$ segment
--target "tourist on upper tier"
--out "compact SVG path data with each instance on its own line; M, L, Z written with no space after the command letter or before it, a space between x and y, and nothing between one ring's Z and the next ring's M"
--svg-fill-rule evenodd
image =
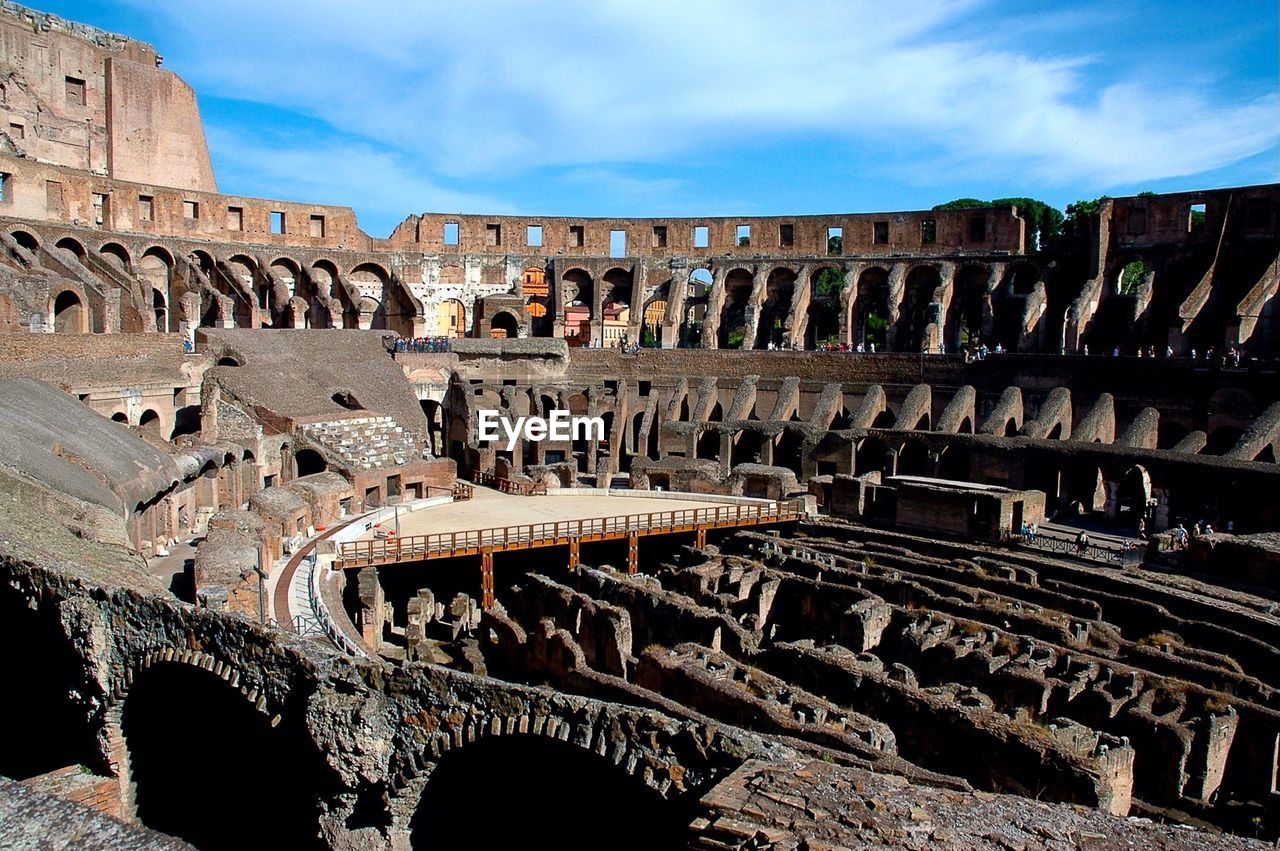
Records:
M1173 357L1173 350L1171 345L1167 345L1165 352L1165 358L1169 358Z
M1120 354L1120 350L1119 346L1117 346L1113 348L1113 357L1119 357Z
M1083 345L1082 351L1083 355L1087 357L1089 354L1089 348L1087 343Z

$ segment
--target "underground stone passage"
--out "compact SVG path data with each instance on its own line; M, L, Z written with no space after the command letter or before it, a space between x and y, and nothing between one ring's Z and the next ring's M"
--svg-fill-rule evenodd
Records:
M690 819L689 803L665 800L652 789L603 758L566 743L537 736L514 736L482 741L448 753L431 774L411 824L411 848L455 847L482 839L488 848L620 849L680 848Z
M316 849L317 800L325 774L316 754L307 749L288 726L276 726L242 694L208 671L173 663L159 663L136 675L121 709L121 730L127 755L128 782L134 797L137 819L146 826L185 839L203 851L244 848L246 844Z

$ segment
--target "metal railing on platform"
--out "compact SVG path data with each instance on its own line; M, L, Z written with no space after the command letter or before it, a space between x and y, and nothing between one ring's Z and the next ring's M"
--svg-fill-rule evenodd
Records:
M521 482L498 476L495 474L477 470L472 473L472 480L477 484L494 487L503 493L517 495L547 495L547 485L543 482L531 483Z
M1144 549L1141 545L1113 547L1107 547L1091 543L1080 543L1074 540L1054 537L1041 534L1033 535L1018 534L1011 537L1011 541L1019 545L1044 552L1073 556L1102 563L1135 566L1142 563Z
M803 503L798 500L761 504L741 504L528 524L349 542L340 544L336 567L345 568L421 560L490 551L500 551L566 544L575 540L581 542L622 539L632 535L639 536L794 521L803 517Z

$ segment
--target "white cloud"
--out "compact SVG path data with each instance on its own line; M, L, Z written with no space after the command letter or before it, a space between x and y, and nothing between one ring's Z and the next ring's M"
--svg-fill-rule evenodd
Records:
M371 221L361 220L362 228L376 236L384 236L411 211L429 209L442 211L503 213L514 212L506 202L493 196L456 191L438 186L398 155L365 144L307 140L281 145L281 140L215 127L207 128L208 141L214 153L221 184L273 186L272 198L357 207Z
M218 4L162 4L146 13L164 16L175 31L173 45L160 45L201 92L272 103L312 114L343 131L402 152L395 179L404 181L407 161L423 172L493 181L542 166L580 167L661 161L697 149L730 150L737 144L815 135L859 141L909 138L960 170L1005 175L1016 169L1043 183L1085 182L1099 186L1192 174L1222 167L1277 145L1277 95L1246 99L1128 79L1099 83L1088 56L1031 56L962 29L967 16L984 10L978 0L918 3L871 0L819 0L790 4L752 0L669 0L529 3L522 0L416 3L405 0L330 2L226 0Z

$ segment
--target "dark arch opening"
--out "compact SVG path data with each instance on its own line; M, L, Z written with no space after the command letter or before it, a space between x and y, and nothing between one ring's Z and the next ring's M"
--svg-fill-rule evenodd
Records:
M1187 437L1190 432L1189 428L1181 423L1174 421L1161 421L1158 426L1157 439L1157 449L1171 449Z
M216 365L219 366L224 366L239 367L243 365L237 358L230 356L223 356L218 359Z
M139 426L145 431L158 437L160 436L160 416L155 410L147 409L143 413L139 421Z
M1221 426L1211 431L1202 454L1213 455L1224 455L1236 446L1243 435L1243 430L1234 426Z
M518 337L518 322L515 316L506 311L501 311L494 315L491 324L491 337L511 339Z
M54 610L47 606L30 609L26 596L7 582L0 582L0 645L7 650L0 654L0 678L14 689L5 700L0 700L0 775L21 780L66 766L82 764L98 767L93 735L74 697L84 694L83 664L71 647Z
M56 243L56 247L62 249L67 250L71 252L81 259L85 257L86 251L83 245L78 241L70 237L65 237Z
M54 325L56 333L80 333L83 329L83 305L78 295L70 290L65 290L57 296L54 306Z
M176 409L175 414L175 422L171 438L175 438L181 435L196 434L201 431L201 409L199 405L189 405Z
M316 451L309 449L301 449L295 456L295 461L298 477L306 476L326 471L326 464L324 458Z
M364 410L363 406L359 403L350 391L338 391L331 396L332 401L340 406L349 410Z
M899 454L897 474L904 475L924 476L929 474L929 455L927 447L922 443L915 441L908 441L903 446Z
M36 238L30 233L25 231L18 230L11 233L15 241L24 248L31 252L36 252L39 248L39 244Z
M446 753L431 776L410 824L410 846L415 849L470 847L482 836L485 848L622 849L676 848L685 846L690 813L683 804L666 801L636 778L603 758L561 741L537 736L503 736L484 739L466 747Z
M319 847L316 802L320 791L307 779L321 776L318 756L303 745L301 737L284 727L272 728L266 716L254 709L244 696L211 673L185 665L161 663L138 673L124 702L121 723L127 749L139 820L146 826L185 839L203 850L274 846L305 848ZM288 776L264 786L262 780L281 766L288 766ZM217 745L209 749L197 731L211 731Z
M126 424L128 423L128 419L126 414L122 412L117 412L111 416L112 421Z

